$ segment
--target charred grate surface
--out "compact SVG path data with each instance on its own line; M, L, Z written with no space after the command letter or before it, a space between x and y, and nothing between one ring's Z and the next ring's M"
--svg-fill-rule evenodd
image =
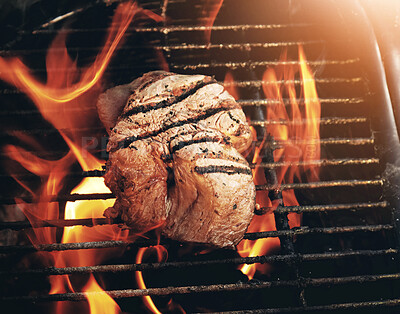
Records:
M100 230L111 224L117 226L121 221L105 219L63 219L27 222L20 216L2 217L0 224L0 277L6 284L1 288L0 303L14 307L14 312L41 312L41 304L68 300L76 302L85 300L85 292L48 295L48 277L68 275L72 278L94 274L105 279L107 294L116 299L123 311L128 312L144 308L139 297L150 295L162 308L171 297L188 312L210 311L232 313L294 313L298 312L371 313L378 311L397 311L400 307L398 245L392 205L383 192L387 181L383 170L385 162L379 153L381 143L377 138L369 108L380 104L371 97L374 90L365 74L365 65L360 54L344 48L350 43L334 36L326 36L320 29L327 26L310 18L306 6L300 5L298 14L288 17L288 5L276 0L252 1L225 0L214 26L206 26L200 10L207 0L169 0L166 8L163 1L141 1L144 7L169 17L167 24L129 26L126 40L106 71L105 82L126 83L148 71L160 69L159 56L163 53L173 73L213 75L221 84L229 71L235 80L225 84L226 88L235 88L240 96L238 101L250 119L249 124L255 127L292 124L285 121L264 120L253 116L256 107L270 108L278 105L277 101L263 98L263 86L270 84L294 84L297 92L303 84L298 77L290 81L262 82L262 76L267 67L297 65L297 46L302 43L307 55L307 63L314 73L322 110L320 122L321 138L318 142L305 139L297 143L321 146L321 160L305 162L276 162L267 157L258 165L250 163L251 170L259 167L270 176L286 167L318 166L321 172L319 182L296 182L279 186L271 179L265 185L257 184L257 190L267 193L280 204L276 209L265 207L257 209L258 214L274 215L277 229L246 233L243 241L277 238L281 240L281 250L264 255L241 257L235 252L220 250L203 254L182 254L180 244L161 237L161 244L168 248L170 258L165 263L152 260L134 263L137 249L157 245L157 239L138 239L134 242L116 241L98 241L32 246L24 234L39 228L49 228L60 234L64 227L81 226ZM73 57L78 56L79 67L88 65L97 53L116 4L109 5L102 1L89 1L86 7L74 8L67 6L44 20L30 21L25 28L16 30L15 40L1 46L0 56L21 56L28 61L34 75L45 78L44 55L50 42L59 31L69 32L68 51ZM0 136L6 144L23 145L21 134L49 143L44 150L26 147L34 155L52 160L63 157L68 149L56 130L40 116L39 112L22 92L0 82L0 99L4 105L0 111ZM112 259L105 264L76 267L24 267L25 260L36 260L37 250L42 254L88 250L106 251L112 249L126 250L121 258ZM35 175L16 166L2 149L0 158L7 166L0 172L0 181L6 188L0 199L5 212L16 211L19 202L35 203L30 195L24 194L6 170L12 169L14 179L32 183L40 181ZM82 171L75 166L66 177L70 186L58 195L52 195L40 201L64 204L84 200L113 199L112 193L70 194L70 190L85 178L102 177L104 170ZM268 275L258 273L251 282L237 270L243 264L269 264L271 269ZM295 192L300 205L287 207L282 201L282 193L292 188ZM74 131L101 137L105 131L97 123ZM287 216L292 213L303 214L302 227L290 229ZM143 271L147 289L136 289L133 277L134 271ZM82 112L79 106L68 108L68 112L96 115L95 105ZM278 149L288 142L271 138L270 149ZM98 157L106 159L104 145L91 151ZM290 61L278 61L283 49L287 49ZM62 20L76 19L63 29L56 16ZM211 43L205 42L203 33L212 29ZM284 105L290 109L291 99L283 99ZM311 121L303 120L294 124L306 125ZM304 103L304 99L298 96L297 103ZM253 147L263 140L259 136Z

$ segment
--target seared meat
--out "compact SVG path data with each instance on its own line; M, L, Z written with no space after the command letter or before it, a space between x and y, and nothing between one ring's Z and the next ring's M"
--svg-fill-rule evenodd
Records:
M210 77L199 75L179 75L160 71L148 73L130 84L111 89L101 96L98 103L99 116L110 133L108 148L109 156L105 181L117 199L113 208L106 209L105 216L110 217L121 217L125 224L136 232L144 232L150 229L161 226L164 234L175 240L209 244L219 247L233 247L241 240L252 218L255 202L255 188L248 162L240 155L251 143L251 135L242 110L232 97Z

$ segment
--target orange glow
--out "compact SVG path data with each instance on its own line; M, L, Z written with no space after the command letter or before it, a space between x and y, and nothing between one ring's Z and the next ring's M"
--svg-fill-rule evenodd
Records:
M161 262L163 259L166 260L167 253L166 249L162 246L158 245L156 246L144 248L140 248L136 256L136 261L134 261L138 264L142 263L143 258L144 254L148 254L150 252L156 252L158 262ZM151 297L149 296L144 296L143 301L146 307L153 313L157 314L161 314L161 313L155 305ZM146 286L144 281L143 276L141 271L136 271L135 274L136 281L140 289L146 289Z
M234 78L231 72L228 71L225 76L224 81L224 86L225 90L237 100L240 98L237 89L233 84L234 82Z
M314 79L311 70L307 65L303 48L299 46L299 66L286 64L275 68L267 68L263 76L263 89L265 97L272 102L267 108L267 118L266 133L272 136L274 140L280 142L280 147L273 152L274 160L283 164L277 169L278 184L287 183L293 183L295 178L299 181L305 180L318 181L318 168L308 162L320 159L319 132L319 123L321 110ZM247 232L255 232L276 230L273 211L280 203L276 201L272 202L265 191L257 191L256 200L261 207L272 208L266 215L254 217ZM278 238L268 238L254 241L244 240L238 245L238 252L242 257L265 255L279 248L280 243ZM262 160L261 156L265 140L256 148L253 161L257 165L253 171L253 177L256 184L267 184L263 171L259 166ZM270 265L264 264L241 265L241 271L252 279L257 271L264 274L269 273ZM299 205L293 190L283 190L282 195L284 205L289 206ZM301 226L301 215L291 212L288 216L290 228ZM300 75L302 83L299 96L297 95L294 80L296 75ZM286 50L281 57L281 61L287 61ZM304 163L301 167L294 165L299 162Z
M238 253L243 257L252 257L262 255L266 255L272 251L279 248L280 242L278 238L263 238L255 241L247 240L243 240L237 245ZM272 211L260 217L256 216L252 220L248 229L248 232L254 232L276 230L274 216ZM255 149L255 153L252 162L256 164L256 167L252 170L253 174L253 178L256 184L267 184L262 170L259 166L261 159L261 149L263 149L265 138L262 143ZM268 273L270 269L269 264L244 264L240 269L243 273L247 275L249 279L253 278L257 270L263 273ZM256 203L263 207L269 207L273 206L264 190L256 193ZM256 134L254 134L255 138L256 141Z
M100 92L100 81L114 53L121 42L125 32L135 16L145 17L160 21L160 17L152 12L139 8L136 3L124 2L117 7L103 47L92 64L81 70L69 56L65 43L66 32L58 34L49 48L46 58L47 80L45 84L34 77L19 58L8 59L0 58L0 79L17 87L31 99L40 111L43 117L57 129L69 148L69 152L60 160L45 160L34 155L23 148L10 145L5 146L4 150L8 156L26 170L40 177L42 183L38 188L15 178L32 196L33 202L29 204L21 199L16 199L17 204L33 225L38 221L59 219L62 212L65 219L88 219L103 218L103 211L114 204L115 199L103 200L85 200L73 202L66 202L65 207L54 200L64 188L71 166L78 161L83 171L100 169L105 162L92 155L83 142L84 136L89 136L78 129L88 128L97 123L96 115L85 115L84 112L93 107L93 99L97 99ZM73 292L86 292L91 314L105 313L109 314L122 312L116 302L105 293L92 274L88 278L83 277L79 282L70 280L71 276L50 276L50 294ZM62 251L39 252L44 266L57 268L99 265L106 259L124 253L122 248L73 250ZM129 235L129 230L121 230L117 225L98 225L89 227L79 226L64 227L61 242L66 243L113 240L132 241L136 235ZM103 193L110 193L102 178L91 177L83 179L71 192L80 194ZM57 243L56 228L48 227L45 228L34 228L27 234L34 245ZM54 313L82 312L81 302L57 302ZM43 150L35 139L21 135L21 140L38 151Z
M70 130L81 128L86 128L97 122L95 114L90 116L79 114L93 107L93 99L97 99L100 92L100 80L118 46L121 42L124 34L132 20L136 16L143 16L161 21L161 17L147 10L142 9L132 2L120 3L116 10L103 47L92 64L84 69L78 69L76 62L72 60L65 45L66 37L66 32L59 33L54 40L48 50L46 58L47 79L46 83L42 83L34 77L20 59L16 58L5 59L0 57L0 79L14 85L29 96L41 112L42 116L51 123L58 130ZM89 134L79 132L73 132L73 139L76 143ZM70 113L75 110L75 114Z
M32 99L36 99L38 103L43 104L47 101L61 103L68 102L75 99L93 87L99 80L103 74L111 58L122 38L127 28L136 14L143 13L150 15L150 11L138 9L137 3L127 2L119 5L115 13L106 42L93 64L80 75L77 83L73 83L77 78L76 63L69 58L67 50L65 46L65 33L60 33L55 40L49 50L46 61L47 69L57 68L61 71L68 71L73 76L60 76L58 71L48 71L48 77L47 84L41 83L29 74L29 69L17 58L7 61L0 57L1 78L28 92ZM55 48L61 48L59 53ZM43 107L39 105L40 110ZM72 70L68 67L72 67Z
M92 274L89 280L83 289L83 292L90 292L86 296L88 300L90 310L90 314L101 314L118 313L122 313L119 307L113 299L107 294L103 291L94 278Z
M210 43L211 35L211 28L214 24L216 18L220 10L224 0L207 0L203 7L202 12L203 20L202 25L206 27L205 34L205 38L207 43Z

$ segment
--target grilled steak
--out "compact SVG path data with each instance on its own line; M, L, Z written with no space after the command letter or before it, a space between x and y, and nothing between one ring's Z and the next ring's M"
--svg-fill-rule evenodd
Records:
M110 89L101 96L97 104L100 118L110 134L108 146L109 157L105 179L106 184L116 196L116 201L113 207L106 210L105 216L114 218L120 216L127 226L137 232L144 232L156 227L161 227L165 235L175 240L209 244L219 247L234 247L242 238L252 218L255 202L255 189L249 165L240 153L247 149L251 141L251 134L243 112L240 107L226 91L210 77L199 75L181 75L160 71L148 73L129 84Z

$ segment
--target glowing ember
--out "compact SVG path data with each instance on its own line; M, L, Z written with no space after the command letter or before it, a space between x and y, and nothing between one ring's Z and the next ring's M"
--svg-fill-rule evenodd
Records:
M307 176L307 180L314 181L318 180L318 169L309 162L320 158L319 135L320 105L317 95L314 78L307 64L303 49L299 46L299 59L300 67L285 64L275 69L270 68L265 71L263 78L263 89L265 96L272 103L267 108L267 123L265 129L267 134L280 143L280 147L273 152L274 161L283 165L277 169L278 184L285 183L293 183L295 178L301 182L303 173ZM279 205L279 201L271 201L265 191L258 191L256 196L257 202L261 207L271 208L271 212L259 217L255 217L249 227L248 232L254 232L276 230L274 218L272 211ZM242 257L264 255L279 248L280 243L278 238L267 238L255 241L245 240L238 245L238 250ZM256 165L253 173L255 183L260 185L267 184L263 171L259 165L262 161L262 156L266 137L256 149L253 161ZM270 266L266 264L243 265L240 270L251 279L257 270L264 274L268 273ZM283 204L287 206L299 205L293 190L284 190L282 194ZM288 215L290 228L300 226L301 216L294 213ZM299 71L302 82L301 94L297 96L294 82L295 76ZM281 56L281 61L287 61L286 52ZM289 106L285 103L284 98L289 98ZM303 98L305 103L297 101ZM296 164L302 163L301 167Z

